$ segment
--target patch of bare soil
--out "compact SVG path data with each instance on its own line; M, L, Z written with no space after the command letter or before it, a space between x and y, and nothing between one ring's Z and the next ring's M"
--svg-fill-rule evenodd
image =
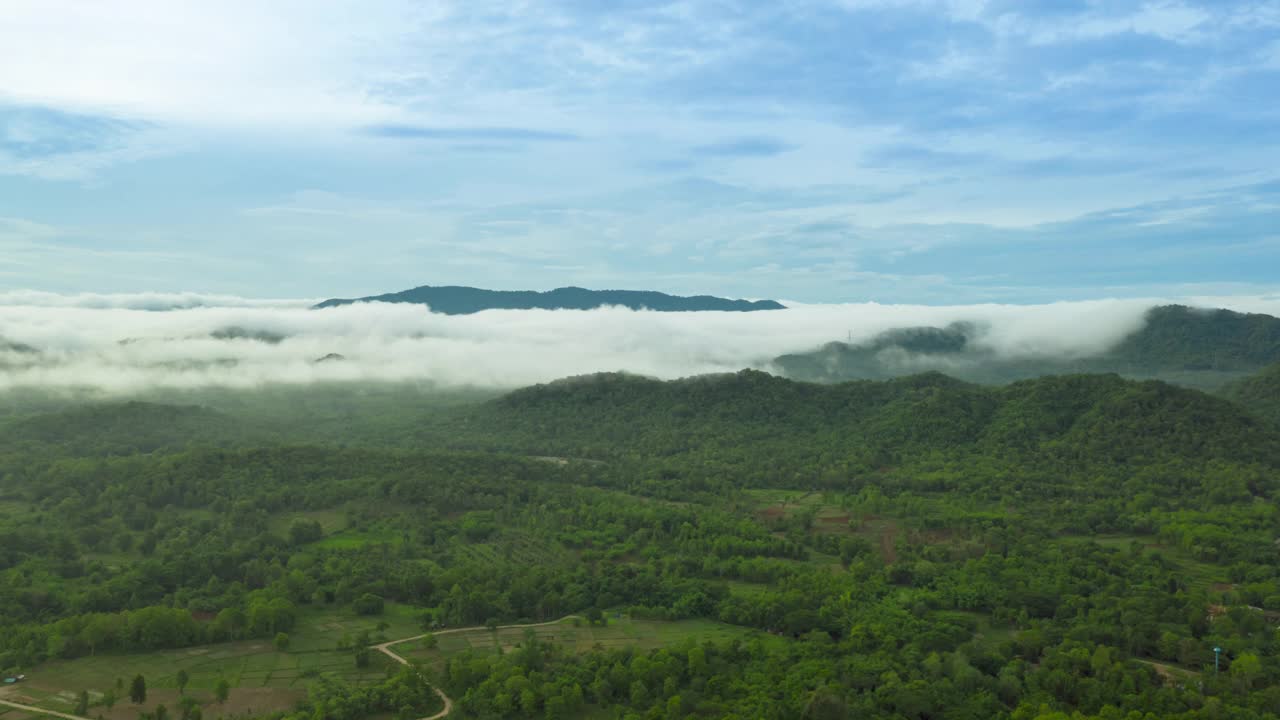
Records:
M897 529L893 524L886 523L881 530L879 534L879 543L882 556L886 564L893 564L897 561L896 544Z

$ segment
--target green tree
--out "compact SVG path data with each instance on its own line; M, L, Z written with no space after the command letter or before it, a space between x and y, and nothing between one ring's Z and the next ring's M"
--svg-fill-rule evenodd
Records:
M228 682L225 678L220 678L215 686L215 698L219 704L224 703L229 698L230 686Z
M1258 656L1250 652L1240 654L1232 661L1229 672L1232 678L1240 688L1246 690L1252 687L1256 681L1262 674L1262 665Z
M555 695L547 698L545 703L544 716L545 720L563 720L568 717L568 712L567 703L564 697L559 695Z
M323 536L323 529L318 521L312 520L298 519L293 522L288 530L291 543L295 545L301 545L321 539Z
M383 598L377 595L370 593L363 593L353 604L353 609L357 614L366 616L379 615L384 612L385 603Z
M145 678L139 673L132 681L130 687L130 699L135 704L141 704L145 702L147 697L147 688Z
M538 700L537 694L530 688L527 687L520 692L520 707L523 712L528 715L532 715L537 710Z
M640 680L634 680L630 687L629 697L631 705L638 708L645 708L649 701L649 692L645 683Z
M683 701L680 695L676 694L671 696L667 701L666 706L666 717L670 720L679 720L684 717L683 707Z
M176 674L176 684L181 695L185 694L185 688L189 681L189 673L184 669L179 669Z
M88 692L86 690L82 690L79 694L75 708L74 714L82 716L87 715L90 701Z
M288 649L290 641L289 635L283 632L278 632L274 639L274 645L277 651L283 652Z

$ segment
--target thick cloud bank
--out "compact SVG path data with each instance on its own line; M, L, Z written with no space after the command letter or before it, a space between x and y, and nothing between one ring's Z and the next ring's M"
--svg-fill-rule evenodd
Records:
M981 327L977 345L1008 357L1082 357L1102 352L1142 326L1144 310L1163 300L1110 300L1029 306L987 305L941 307L873 304L823 305L792 304L785 310L751 313L663 313L612 308L587 311L497 310L462 316L437 315L422 306L368 303L311 311L309 301L258 301L241 298L193 295L58 295L17 292L0 295L0 389L23 387L82 388L127 392L156 388L251 387L264 383L304 383L320 381L429 381L442 386L466 385L515 387L588 372L622 370L665 378L764 367L779 354L808 351L833 340L866 340L889 328L944 325L963 320ZM1195 304L1280 313L1280 298L1197 298Z

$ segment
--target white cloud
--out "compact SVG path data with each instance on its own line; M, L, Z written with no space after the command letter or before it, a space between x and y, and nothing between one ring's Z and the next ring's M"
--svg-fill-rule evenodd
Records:
M21 218L7 217L0 216L0 242L28 242L37 239L56 237L60 231L55 227Z
M239 0L212 3L189 0L124 0L108 3L85 3L72 0L6 0L0 19L0 100L21 104L48 106L78 112L202 125L277 123L300 125L372 122L389 116L390 108L368 95L369 84L392 73L392 61L407 36L432 17L431 7L404 2L381 2L281 0L267 3Z
M766 366L778 354L808 350L835 339L867 339L888 328L975 321L989 327L977 342L1001 354L1079 356L1101 352L1140 326L1143 312L1154 300L1111 300L1026 306L796 305L782 311L747 313L658 313L609 308L587 311L490 311L468 316L444 316L415 305L361 304L316 311L305 308L310 301L267 301L197 295L59 296L43 293L0 294L0 338L37 347L44 353L39 363L18 352L0 356L0 387L90 388L126 392L155 388L250 387L265 383L428 380L443 385L519 386L582 373L624 370L666 378ZM1213 303L1280 312L1280 297L1212 299ZM278 343L210 337L214 331L231 328L286 336ZM345 361L314 362L329 353L341 353Z
M854 11L906 9L941 12L954 20L974 20L980 17L987 7L987 0L835 0L837 6Z
M103 293L86 293L64 294L29 290L0 291L0 308L26 308L30 309L69 308L93 310L127 310L160 311L190 309L207 307L228 308L306 308L320 301L315 299L255 299L223 294L181 293L160 293L152 292L111 294Z
M1019 13L1006 13L987 21L988 26L1002 36L1019 37L1034 45L1042 45L1105 37L1125 33L1145 35L1181 44L1197 44L1216 37L1224 24L1229 25L1237 14L1233 12L1211 13L1202 8L1179 2L1148 2L1131 11L1117 12L1103 3L1090 12L1067 17L1042 17Z

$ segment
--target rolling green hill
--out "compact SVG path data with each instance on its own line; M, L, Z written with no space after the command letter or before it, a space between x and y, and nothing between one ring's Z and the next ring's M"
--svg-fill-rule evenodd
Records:
M973 382L998 383L1046 375L1074 373L1117 373L1136 378L1157 378L1182 385L1207 389L1215 388L1280 360L1280 319L1271 316L1170 305L1149 309L1144 326L1101 355L1069 359L1002 356L980 344L980 327L960 322L944 328L907 328L891 330L861 344L834 342L810 352L785 355L775 359L774 366L787 377L818 382L837 382L853 379L882 379L930 370L942 371Z
M1050 376L990 387L931 373L822 385L746 371L665 382L619 373L566 379L501 395L415 392L413 386L344 385L169 393L167 402L45 403L29 396L0 428L0 672L28 676L20 689L39 708L119 718L151 710L113 695L113 680L145 677L149 703L269 720L420 718L439 707L435 690L448 694L459 717L638 717L662 706L662 717L1026 718L1211 717L1270 718L1280 673L1274 625L1280 614L1280 430L1231 400L1157 381L1133 381L1114 374ZM369 646L389 640L422 667L387 677L388 660ZM949 338L920 332L906 339L931 348ZM716 628L717 638L689 637L695 628Z
M961 483L1002 495L1024 485L1059 494L1123 494L1122 480L1140 471L1165 475L1185 493L1217 494L1221 483L1233 484L1235 497L1270 496L1276 481L1256 470L1280 468L1280 433L1230 401L1158 381L1130 381L1115 375L1052 376L995 387L967 383L934 372L884 381L856 381L832 385L800 383L753 370L666 382L622 374L592 375L524 389L454 416L447 430L453 442L531 454L589 458L617 462L645 459L661 463L671 477L708 473L732 485L845 487L869 476L881 476L911 488L942 489Z
M1222 394L1227 397L1280 427L1280 363L1276 363L1249 377L1230 384L1223 389Z

